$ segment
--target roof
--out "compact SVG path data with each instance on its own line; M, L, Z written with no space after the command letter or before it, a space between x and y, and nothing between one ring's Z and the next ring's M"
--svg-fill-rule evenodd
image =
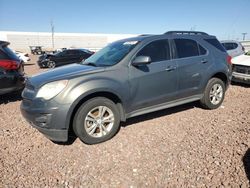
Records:
M5 41L0 41L0 45L2 46L6 46L10 44L9 42Z

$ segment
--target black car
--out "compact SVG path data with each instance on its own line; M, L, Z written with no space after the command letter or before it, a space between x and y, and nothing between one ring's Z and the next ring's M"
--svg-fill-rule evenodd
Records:
M39 57L38 62L39 67L42 68L54 68L58 66L66 65L67 64L78 63L86 59L91 56L94 52L84 49L68 49L66 50L62 50L64 51L53 54L45 54Z
M24 80L25 82L24 75L24 70L23 65L21 61L12 50L8 48L9 42L1 41L0 42L0 94L3 94L11 92L20 90L24 88Z

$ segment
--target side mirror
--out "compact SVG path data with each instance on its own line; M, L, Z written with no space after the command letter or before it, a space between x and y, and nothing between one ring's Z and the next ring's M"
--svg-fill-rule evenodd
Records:
M133 66L137 66L149 64L151 63L151 58L148 56L139 56L135 58L132 63Z

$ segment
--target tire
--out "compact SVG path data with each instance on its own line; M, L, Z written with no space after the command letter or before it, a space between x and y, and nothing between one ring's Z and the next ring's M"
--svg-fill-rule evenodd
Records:
M76 113L73 122L73 128L74 132L81 141L87 144L95 144L103 142L108 140L112 138L119 131L120 127L120 114L117 105L109 99L102 97L97 97L87 101L83 104L79 108Z
M52 69L56 67L56 63L54 61L50 61L48 62L47 63L47 67Z
M206 109L215 109L219 107L222 103L224 99L225 93L225 84L221 79L217 78L211 78L208 83L205 89L203 97L200 101L201 105Z

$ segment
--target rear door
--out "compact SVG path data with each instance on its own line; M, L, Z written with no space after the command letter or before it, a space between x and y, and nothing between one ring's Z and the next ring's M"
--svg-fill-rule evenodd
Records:
M170 49L168 39L158 40L151 42L142 48L135 56L149 56L152 62L149 64L136 67L131 65L129 69L131 96L131 111L167 102L174 99L176 95L177 83L177 76L176 63L170 59Z
M196 42L195 40L182 38L177 38L172 40L172 42L174 49L174 58L178 68L179 81L178 84L178 98L184 98L199 94L200 94L201 85L203 80L204 75L209 67L212 60L211 57L206 49Z

